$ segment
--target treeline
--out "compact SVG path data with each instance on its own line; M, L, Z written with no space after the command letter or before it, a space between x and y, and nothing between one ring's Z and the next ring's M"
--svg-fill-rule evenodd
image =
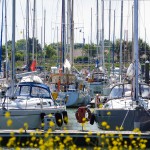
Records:
M55 61L59 59L60 52L62 48L62 47L61 43L53 43L48 45L46 44L44 49L36 38L34 43L35 47L34 51L35 57L39 62L37 63L41 64L43 61L43 57L46 61L49 60L55 60ZM92 61L93 60L97 57L97 53L100 57L101 53L101 42L98 47L93 43L94 44L89 44L78 43L74 44L74 50L81 50L82 52L82 56L77 57L73 57L75 62L82 61L86 62L90 60L89 59ZM27 46L25 45L28 45L28 55L30 59L32 57L32 53L33 39L31 38L30 37L27 44L25 39L18 40L16 43L16 45L15 50L16 48L15 57L16 61L25 61L26 59L27 52L26 49ZM105 48L104 53L106 61L107 61L110 59L112 59L113 53L114 51L114 59L115 61L119 61L120 55L120 40L116 40L116 41L113 45L113 43L106 40L104 41L105 45ZM147 60L150 60L150 46L141 39L139 39L139 56L140 60L145 60L145 56ZM123 55L123 59L127 61L131 61L132 59L133 46L132 41L126 42L127 41L123 41L122 44ZM7 43L8 47L8 54L10 61L11 59L11 53L12 45L12 41L8 41ZM2 48L2 59L5 60L6 54L5 45L3 45Z

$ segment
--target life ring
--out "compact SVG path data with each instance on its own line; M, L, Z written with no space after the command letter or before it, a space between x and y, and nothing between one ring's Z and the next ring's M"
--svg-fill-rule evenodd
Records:
M61 113L57 113L59 112L55 113L55 117L56 123L58 127L61 127L63 123L63 121Z
M90 109L89 109L86 107L79 107L75 114L76 118L79 123L85 123L85 122L90 120L91 116L91 112ZM88 113L88 115L86 118L86 113ZM84 120L84 118L85 118L85 119Z
M90 124L93 125L95 120L95 115L92 113L90 120Z
M67 111L64 111L62 112L63 116L63 120L66 125L68 122L68 116Z

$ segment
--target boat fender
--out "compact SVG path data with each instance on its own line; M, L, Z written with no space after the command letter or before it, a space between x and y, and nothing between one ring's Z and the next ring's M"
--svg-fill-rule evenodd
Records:
M91 113L90 109L89 109L86 107L79 107L75 114L76 118L79 123L85 123L85 121L89 121L91 117ZM88 113L88 116L86 116L86 113ZM85 119L84 120L84 118L85 118Z
M63 121L61 113L57 113L59 112L55 113L55 117L56 123L58 127L61 127L63 123Z
M95 120L95 115L92 113L90 120L90 124L93 125Z
M44 122L44 117L46 114L45 113L41 113L40 116L42 122Z
M68 122L68 116L67 111L64 111L62 112L63 116L63 120L66 125Z

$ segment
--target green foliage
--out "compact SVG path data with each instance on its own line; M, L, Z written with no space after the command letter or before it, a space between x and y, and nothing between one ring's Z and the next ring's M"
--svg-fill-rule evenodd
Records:
M49 59L54 58L52 57L57 55L56 50L53 46L49 45L46 45L44 49L46 52L46 58L51 58Z

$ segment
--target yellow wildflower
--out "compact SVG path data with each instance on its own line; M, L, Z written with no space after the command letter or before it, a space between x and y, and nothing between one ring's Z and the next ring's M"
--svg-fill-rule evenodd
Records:
M90 138L86 138L85 142L86 140L86 143L90 143Z
M7 126L11 126L13 122L11 119L8 119L7 124Z
M5 117L8 118L10 117L10 112L7 111L5 114Z
M111 112L107 112L107 115L111 115Z
M50 127L54 127L55 125L56 124L52 121L50 121L49 124Z
M107 125L107 122L104 121L100 124L104 127Z
M24 123L24 128L27 129L28 129L28 123Z

